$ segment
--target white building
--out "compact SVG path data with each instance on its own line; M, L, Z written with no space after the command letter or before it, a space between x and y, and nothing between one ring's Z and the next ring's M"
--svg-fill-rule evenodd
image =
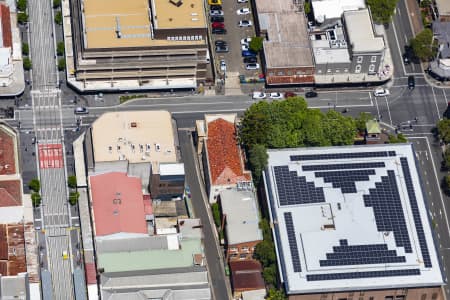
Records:
M315 18L316 22L322 23L328 19L340 18L342 16L343 12L348 11L361 9L366 7L364 0L312 0L312 5Z

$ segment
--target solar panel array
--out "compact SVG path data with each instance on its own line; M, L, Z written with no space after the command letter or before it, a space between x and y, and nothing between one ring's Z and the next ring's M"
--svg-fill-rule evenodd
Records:
M339 153L313 154L303 155L291 155L289 160L293 161L318 160L326 160L343 159L366 158L375 158L392 156L396 156L396 151L375 151L373 152L361 152Z
M415 225L419 241L419 243L425 267L431 268L432 266L431 260L427 245L425 236L416 198L413 184L410 172L407 158L400 158L400 160L403 172L408 195Z
M333 246L333 253L327 253L326 255L327 259L319 261L321 267L330 266L355 265L373 264L394 263L401 263L406 262L406 258L403 256L397 256L396 250L389 250L386 244L353 245L349 246L347 240L340 240L340 246Z
M377 271L357 272L337 273L315 274L306 275L307 281L313 281L334 280L350 279L363 278L388 277L401 276L409 276L420 275L420 269L402 269L400 270L391 270Z
M322 187L316 188L313 182L307 182L305 176L298 176L296 171L289 171L288 166L273 166L275 177L279 200L281 206L326 202L325 199Z
M369 175L375 175L375 170L371 169L364 169L362 170L339 171L321 172L315 172L315 178L319 177L323 178L325 183L332 183L333 188L341 188L342 193L355 193L357 192L355 184L356 181L369 181Z
M392 170L387 170L387 176L381 176L381 182L375 182L375 189L369 189L369 195L363 195L365 207L372 207L374 212L377 227L378 231L385 232L393 231L396 244L397 247L404 247L406 253L412 253L412 250L401 202L394 171Z
M301 272L301 267L299 254L297 244L295 232L293 222L292 215L290 212L286 212L285 211L284 216L288 238L289 245L292 261L294 272Z
M303 171L322 171L333 170L354 169L363 169L378 168L382 168L386 167L384 162L370 162L368 163L353 163L337 164L315 165L303 165L302 168Z

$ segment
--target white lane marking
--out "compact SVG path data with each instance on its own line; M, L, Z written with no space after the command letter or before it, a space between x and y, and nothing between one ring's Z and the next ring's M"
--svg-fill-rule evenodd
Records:
M443 118L441 118L438 106L436 97L433 85L432 87L432 91L433 97L437 111L438 119L440 120Z
M386 95L384 98L385 98L386 106L387 106L388 114L391 126L393 124L390 110L389 106Z

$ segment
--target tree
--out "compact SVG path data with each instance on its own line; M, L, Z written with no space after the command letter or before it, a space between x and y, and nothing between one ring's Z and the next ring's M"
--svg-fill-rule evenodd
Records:
M33 179L28 183L28 187L33 191L36 192L36 193L40 191L40 181L37 179Z
M287 299L283 290L278 290L273 288L271 289L270 289L267 297L266 300L285 300Z
M23 43L22 46L22 53L24 56L28 56L29 54L29 45L27 43Z
M369 120L373 119L373 117L370 113L362 112L361 112L357 118L355 120L356 127L359 132L365 132L366 128L366 124Z
M307 15L311 13L311 3L309 1L305 1L304 4L304 11L306 15Z
M262 273L265 282L266 282L267 285L275 286L277 282L277 275L276 264L273 264L268 267L265 267L263 270L263 275Z
M406 143L407 141L406 137L401 133L400 133L396 135L389 134L389 143Z
M442 183L441 187L442 186L443 191L446 195L450 195L450 175L447 175L443 177Z
M64 58L60 58L58 61L58 69L59 71L63 71L65 69L66 65L66 63Z
M255 248L254 254L255 258L259 260L262 264L264 267L268 267L276 262L276 256L273 242L267 240L263 240L263 241L257 244Z
M332 145L348 145L353 144L356 134L356 124L354 119L350 117L345 117L340 113L334 110L329 110L325 115L323 127L324 134L327 144Z
M29 57L24 57L23 60L23 67L25 70L29 70L32 69L32 63Z
M70 175L72 176L68 176L68 187L74 189L77 187L77 179L75 175Z
M253 37L250 42L249 45L249 49L254 52L259 52L263 47L263 38L261 37Z
M42 199L41 195L38 194L40 193L35 193L37 192L31 194L31 203L32 203L34 207L36 207L40 205L41 205L41 201Z
M60 56L64 55L65 47L64 42L62 41L60 42L58 42L57 47L57 55Z
M259 227L261 230L263 234L263 239L265 240L272 241L272 237L271 230L268 220L264 218L263 217L259 223Z
M266 166L267 164L268 156L266 147L263 145L257 144L250 146L249 153L249 160L251 167L253 175L253 179L254 179L256 183L258 183L260 179L262 172Z
M221 218L219 204L217 203L213 203L211 206L212 211L213 215L213 217L216 227L220 227L221 225Z
M393 14L397 4L397 0L366 0L367 5L370 7L370 12L371 10L372 17L375 23L384 24L388 24L391 20L391 18Z
M432 43L433 39L433 34L431 29L427 28L426 28L418 34L415 38L411 39L410 44L415 56L424 61L427 61L432 57L433 53Z
M53 0L53 8L55 9L61 6L61 0Z
M78 201L79 197L79 193L77 192L70 192L69 195L69 202L71 205L75 205Z
M450 143L450 119L445 119L447 118L440 120L437 125L437 129L439 137L443 142L447 144Z
M61 11L58 11L55 15L54 20L56 24L61 25L62 23L62 15Z
M19 12L17 15L17 19L19 23L20 24L22 25L28 22L28 15L24 12Z
M17 7L18 11L24 12L26 10L27 6L27 1L25 0L17 0Z

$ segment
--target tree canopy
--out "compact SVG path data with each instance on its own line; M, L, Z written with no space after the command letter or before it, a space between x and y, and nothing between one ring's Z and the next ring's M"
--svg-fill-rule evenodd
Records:
M441 120L440 120L437 125L438 134L440 138L444 143L448 144L450 141L450 119L445 118Z
M261 37L253 37L250 42L249 45L250 50L252 50L254 52L258 52L262 49L263 45L263 38Z
M426 61L432 57L433 53L432 45L433 37L432 29L426 28L418 34L415 38L411 39L410 44L411 48L412 48L415 55L415 56L424 61Z
M367 5L370 6L370 10L372 15L372 17L375 23L384 24L388 24L391 20L391 18L393 14L397 4L397 0L366 0Z
M40 182L39 180L35 178L35 179L30 180L29 184L28 182L28 187L32 190L37 193L38 192L40 191Z
M333 110L323 113L317 109L309 109L304 99L297 97L293 97L282 101L277 101L271 102L261 101L252 105L245 113L243 118L239 136L242 143L251 149L251 145L262 145L268 148L278 148L291 147L345 145L352 144L356 133L356 124L353 118L344 116L340 113Z

